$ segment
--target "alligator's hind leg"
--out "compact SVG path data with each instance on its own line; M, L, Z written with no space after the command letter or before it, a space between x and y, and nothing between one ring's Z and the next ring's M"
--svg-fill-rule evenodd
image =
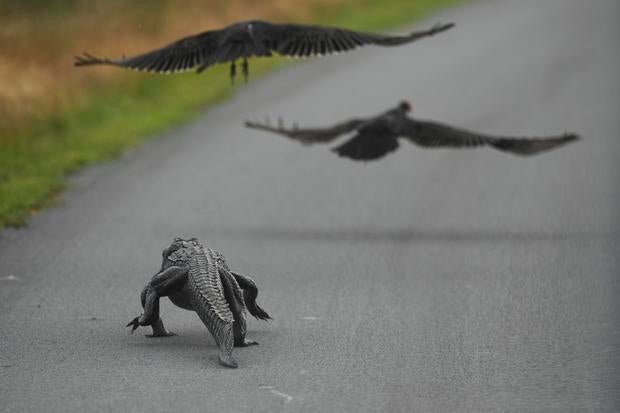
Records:
M268 313L264 310L255 302L258 294L258 289L253 279L245 275L231 271L231 273L239 285L243 289L244 301L249 312L255 317L262 320L270 320L271 318Z
M234 342L235 347L246 347L254 345L258 345L259 343L253 340L249 340L245 338L247 330L246 325L245 314L241 313L235 316L235 320L233 324L233 328Z
M159 315L159 298L173 293L179 290L184 285L187 280L188 271L187 268L179 267L174 266L167 269L154 276L143 290L141 296L141 302L144 310L143 314L135 318L126 325L132 327L132 333L140 326L150 325L153 330L153 334L148 337L161 337L175 335L166 331Z
M245 314L245 308L243 294L242 290L235 278L227 269L223 267L219 269L219 273L224 289L224 294L226 299L233 314L234 319L233 326L234 346L239 347L245 347L258 344L258 343L252 340L246 340L246 331L247 333Z

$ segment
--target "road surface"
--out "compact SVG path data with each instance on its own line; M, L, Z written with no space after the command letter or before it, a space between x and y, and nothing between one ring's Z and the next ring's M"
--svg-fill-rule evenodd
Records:
M0 233L0 398L5 411L246 411L250 412L571 411L617 411L619 407L620 184L620 110L620 2L613 0L480 1L444 11L417 26L454 20L458 27L434 38L396 49L368 48L348 54L289 67L243 88L234 99L114 162L90 168L77 175L62 204L36 216L28 228ZM144 283L160 266L160 251L176 236L196 236L225 253L234 269L253 275L260 286L259 303L275 318L271 323L249 320L249 336L261 346L235 350L239 370L220 368L214 343L197 317L162 300L162 318L177 337L152 340L123 327L141 311L138 296ZM576 130L585 139L553 152L525 159L487 149L466 151L422 150L409 145L379 162L364 164L340 159L325 147L307 148L280 137L242 128L243 119L277 115L309 125L320 125L383 110L409 97L418 116L490 133L547 134Z

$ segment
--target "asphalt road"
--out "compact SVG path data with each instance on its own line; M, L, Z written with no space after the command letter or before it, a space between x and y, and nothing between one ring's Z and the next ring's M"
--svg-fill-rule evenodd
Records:
M290 67L243 88L233 100L116 161L89 169L78 175L63 204L37 215L28 228L0 232L0 409L7 411L250 411L254 412L413 411L617 411L619 407L620 191L620 120L620 3L616 0L478 1L440 13L419 26L454 20L458 27L435 38L397 49L371 48ZM139 290L160 265L160 251L176 236L196 236L225 253L234 269L253 275L260 286L259 302L275 319L270 323L249 320L249 336L261 346L235 350L238 370L220 368L214 343L197 317L162 300L162 318L177 337L156 340L129 334L124 325L140 312ZM241 120L272 115L314 126L381 111L403 98L412 100L416 115L491 133L541 134L576 131L585 139L557 151L525 159L487 149L466 151L422 150L408 145L380 162L365 164L341 160L325 147L307 148L279 137L243 129Z

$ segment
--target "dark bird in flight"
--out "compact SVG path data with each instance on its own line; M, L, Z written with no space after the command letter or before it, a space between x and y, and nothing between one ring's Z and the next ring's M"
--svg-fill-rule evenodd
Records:
M404 138L415 144L425 148L451 147L456 148L471 148L481 146L490 146L499 150L525 156L552 149L578 139L578 135L571 133L556 136L536 137L514 137L492 136L457 128L432 121L418 120L406 116L412 109L409 102L403 100L398 106L374 117L351 119L330 127L301 129L296 124L290 129L285 128L280 118L278 127L272 127L268 120L263 124L246 120L245 126L280 134L305 144L328 143L347 133L356 133L352 138L331 150L341 156L359 161L369 161L381 158L399 147L398 138Z
M237 23L218 30L213 30L180 39L164 47L132 57L115 60L95 57L87 53L75 57L74 66L111 65L135 70L158 73L175 73L196 69L198 74L213 64L231 62L230 75L232 83L236 75L236 60L242 60L241 71L246 81L249 74L248 57L271 57L273 53L291 57L308 57L348 51L364 45L397 46L453 28L454 24L439 24L428 30L413 32L407 35L397 36L360 32L337 28L308 25L270 23L265 21L256 20Z

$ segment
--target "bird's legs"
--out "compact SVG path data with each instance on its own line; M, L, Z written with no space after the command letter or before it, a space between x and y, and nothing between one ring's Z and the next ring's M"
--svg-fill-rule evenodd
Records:
M244 80L246 84L249 76L249 66L247 60L247 58L244 58L242 65L242 75L244 76Z
M241 68L242 74L244 78L246 84L249 76L249 65L247 61L247 58L244 58ZM230 72L231 84L235 85L234 84L235 78L237 73L236 62L237 61L232 61L231 64L230 68Z
M173 266L155 275L143 290L141 296L141 300L144 311L141 315L135 318L127 324L127 327L132 327L132 332L136 330L139 326L145 326L150 325L154 333L149 337L162 337L175 335L166 330L159 315L159 297L166 296L179 290L187 280L188 272L187 268Z
M234 61L231 62L230 71L231 84L234 85L234 81L236 76L236 61L232 60Z

